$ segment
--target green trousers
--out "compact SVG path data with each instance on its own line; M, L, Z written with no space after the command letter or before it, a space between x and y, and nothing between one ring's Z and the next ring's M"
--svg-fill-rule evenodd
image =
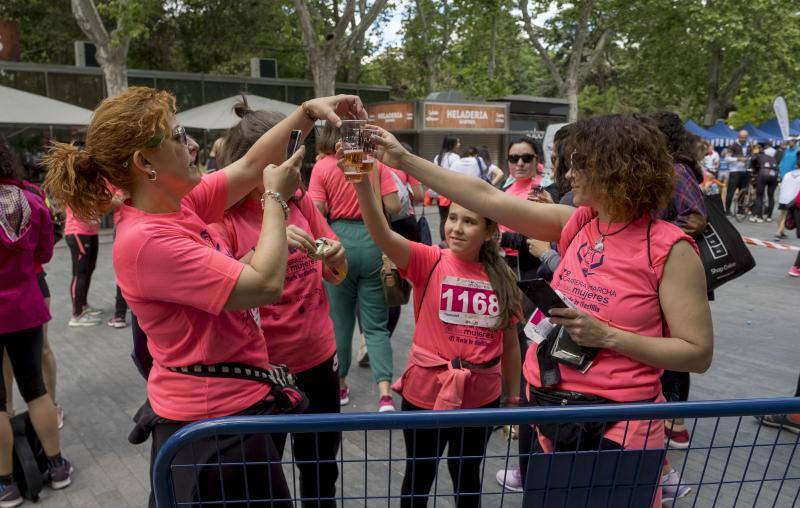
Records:
M344 378L349 371L352 358L352 339L357 311L369 355L371 368L376 382L391 381L393 372L391 344L387 327L388 313L380 278L381 260L381 252L370 236L364 224L359 221L336 220L331 225L345 249L348 266L347 276L339 285L325 284L330 304L330 316L334 324L340 375Z

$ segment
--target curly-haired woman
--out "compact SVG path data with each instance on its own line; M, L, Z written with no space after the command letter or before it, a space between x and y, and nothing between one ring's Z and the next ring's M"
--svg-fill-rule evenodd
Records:
M706 292L704 271L693 240L676 226L652 217L668 203L674 188L674 174L663 136L651 120L614 115L585 119L573 124L568 141L572 161L568 173L577 209L559 205L547 205L511 197L480 180L455 175L406 152L389 132L381 132L379 157L388 165L398 165L433 189L446 192L464 206L533 238L557 242L562 258L551 284L575 304L573 309L551 309L553 323L563 326L578 345L600 349L586 372L556 364L557 382L546 385L544 381L536 348L530 348L522 370L528 385L523 398L540 405L547 399L627 402L638 401L663 401L659 380L662 370L704 372L710 366L713 348L713 330ZM606 448L663 448L665 427L660 420L637 422L617 422L601 431L598 446ZM535 451L552 451L554 443L540 432Z
M267 343L256 320L257 307L277 301L283 289L288 250L285 223L288 207L283 197L295 193L304 149L282 164L291 129L310 130L318 117L337 123L341 114L366 116L359 98L345 95L308 101L263 136L240 158L222 169L202 178L196 163L197 145L176 122L175 98L167 92L136 86L116 96L105 99L95 111L87 133L85 149L56 142L44 161L49 170L44 184L55 201L70 206L77 217L92 220L109 208L112 198L108 183L131 196L120 208L121 217L113 250L115 274L121 290L147 337L147 345L154 362L147 381L148 402L137 415L138 442L152 433L152 461L164 442L181 427L196 420L239 414L262 414L272 412L280 395L264 380L234 377L197 377L191 374L232 371L242 363L260 372L269 368ZM270 436L250 436L245 443L212 443L197 448L191 461L243 461L256 463L243 472L199 467L199 480L175 482L177 501L190 503L199 497L206 502L216 499L269 498L272 504L287 505L290 494ZM225 209L242 199L261 183L264 187L262 225L253 255L246 263L233 258L227 245L207 225L222 220Z

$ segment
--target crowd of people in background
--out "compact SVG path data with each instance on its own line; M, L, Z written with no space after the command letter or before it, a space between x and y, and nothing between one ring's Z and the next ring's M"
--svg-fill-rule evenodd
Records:
M355 183L346 179L339 127L345 118L367 118L359 97L345 95L309 100L288 116L236 106L240 122L213 144L206 175L198 165L199 146L176 122L175 98L166 92L138 86L101 102L81 146L53 142L44 158L46 195L23 185L11 150L0 142L1 274L13 281L12 290L0 289L0 338L49 461L49 481L55 489L69 485L72 466L60 453L53 359L46 340L49 294L42 266L50 259L55 241L51 208L65 210L64 238L72 257L70 326L100 325L100 311L89 304L89 290L98 255L100 217L113 211L117 306L108 326L126 328L129 306L141 354L148 357L147 400L136 415L137 443L151 437L152 460L166 440L187 423L220 416L289 413L337 413L350 402L349 372L357 323L378 392L377 411L397 411L393 391L400 395L400 411L689 400L690 372L705 372L712 362L713 332L705 274L695 241L707 227L703 193L721 193L729 214L737 194L756 187L751 222L772 222L778 186L778 238L785 238L786 217L799 207L800 173L795 140L774 148L750 143L746 131L721 152L687 132L675 113L612 115L582 119L557 131L548 161L538 140L528 137L512 138L505 148L506 171L493 164L488 146L463 146L458 136L446 136L431 162L381 128L371 130L377 159L367 177ZM403 431L407 459L401 506L424 506L446 448L457 506L480 506L481 466L490 434L484 427ZM691 438L683 420L635 421L583 427L584 439L570 442L568 425L519 427L519 463L496 473L496 480L508 490L523 491L530 455L564 450L688 448ZM176 484L178 502L234 496L237 492L289 502L292 496L280 466L287 435L253 435L240 440L199 443L195 453L258 463L245 472L201 470L196 483ZM338 433L293 435L302 496L317 505L336 506ZM413 286L414 337L401 375L393 371L391 338L402 308L387 305L383 284L387 266ZM21 497L11 473L11 437L5 405L8 386L0 394L0 504L13 507ZM316 160L307 189L299 175L305 147L287 155L285 148L293 130L307 135L319 119L326 123L317 135ZM518 281L542 280L572 305L542 315L518 285ZM439 245L425 239L414 211L425 194L439 206ZM654 503L669 502L690 493L666 459ZM552 347L564 333L585 350L580 365L554 361ZM762 423L791 427L792 417L780 415ZM800 277L800 255L789 274ZM526 325L536 319L540 320L532 337Z

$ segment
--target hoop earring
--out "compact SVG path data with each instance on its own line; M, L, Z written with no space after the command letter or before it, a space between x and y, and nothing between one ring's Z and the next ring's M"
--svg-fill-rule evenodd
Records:
M150 183L153 183L157 181L157 174L155 170L151 169L148 174L148 176L147 178Z

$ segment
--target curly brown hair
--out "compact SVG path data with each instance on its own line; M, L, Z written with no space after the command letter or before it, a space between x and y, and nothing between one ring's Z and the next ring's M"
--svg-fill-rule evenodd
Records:
M674 191L675 179L672 159L668 152L664 136L652 119L631 115L606 115L584 119L572 124L567 142L571 171L584 173L591 189L598 190L603 194L604 204L612 219L623 221L633 220L647 214L653 214L665 208Z
M176 112L175 98L168 92L145 87L133 87L116 96L107 98L95 110L87 132L85 147L81 149L73 144L53 142L43 162L48 171L43 186L55 203L62 207L69 206L74 214L82 220L94 220L99 218L111 207L112 194L107 183L130 193L135 176L129 160L136 150L156 146L171 135L170 122Z

